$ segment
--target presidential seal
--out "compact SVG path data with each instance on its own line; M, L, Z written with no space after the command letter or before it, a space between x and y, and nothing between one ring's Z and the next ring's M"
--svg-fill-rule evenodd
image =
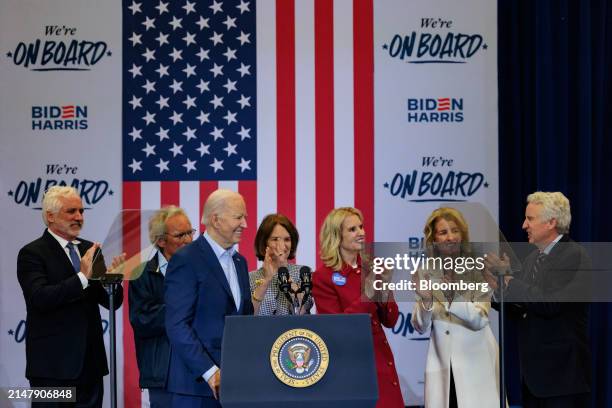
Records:
M293 329L283 333L277 338L272 347L270 355L270 360L272 369L277 378L286 385L293 387L301 388L310 386L318 382L324 375L327 369L329 362L329 355L327 347L324 341L314 332L306 329Z

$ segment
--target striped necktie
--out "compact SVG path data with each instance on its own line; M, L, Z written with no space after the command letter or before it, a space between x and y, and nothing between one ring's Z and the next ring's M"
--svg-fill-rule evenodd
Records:
M547 256L547 254L543 252L540 252L537 257L533 267L532 270L531 279L531 283L535 284L538 280L541 267L542 263Z

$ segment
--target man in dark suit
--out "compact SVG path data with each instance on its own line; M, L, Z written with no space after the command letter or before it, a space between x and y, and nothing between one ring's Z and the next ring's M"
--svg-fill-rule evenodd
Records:
M529 242L537 247L524 261L522 270L515 277L505 276L505 293L510 302L507 309L509 316L518 319L518 335L522 384L523 406L527 408L534 407L590 407L590 382L591 360L588 339L589 304L571 300L585 300L590 282L589 278L590 260L584 248L568 237L571 217L569 200L560 192L537 192L528 196L523 229L527 232ZM487 279L494 285L494 279Z
M219 408L220 364L222 338L226 316L253 314L246 259L236 252L236 244L241 241L243 231L246 227L246 208L242 195L228 190L217 190L208 197L203 209L202 223L206 226L206 233L174 255L170 261L165 281L166 329L172 348L168 381L168 390L173 393L172 407L184 408Z
M155 212L149 221L149 240L157 249L156 253L145 265L140 277L129 283L129 312L130 320L134 333L135 346L139 373L139 384L142 389L148 389L150 408L165 408L171 406L172 394L166 390L170 353L170 347L165 327L164 279L169 261L178 249L192 242L194 231L185 211L175 206L166 206Z
M55 186L49 189L43 197L42 210L43 220L48 227L40 238L24 246L18 254L17 274L24 296L27 310L26 327L26 375L32 387L76 387L76 407L101 407L103 398L103 378L108 372L99 306L109 307L109 297L99 281L91 281L94 255L100 245L78 238L83 224L83 205L75 188ZM122 303L122 289L114 294L117 307ZM33 403L33 407L52 407L58 404ZM97 262L103 263L102 257L98 257Z

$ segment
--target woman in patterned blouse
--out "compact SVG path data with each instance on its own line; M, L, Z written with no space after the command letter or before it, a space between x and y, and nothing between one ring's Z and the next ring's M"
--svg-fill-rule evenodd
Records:
M300 280L299 271L302 266L288 263L288 260L295 259L299 238L298 231L290 220L282 214L270 214L265 217L259 227L255 237L255 253L258 259L263 262L263 266L249 274L252 301L256 315L288 315L293 306L279 289L278 271L279 267L284 266L288 268L292 290L297 290ZM299 314L308 314L313 302L312 297L299 309ZM299 293L298 298L301 305L303 293Z

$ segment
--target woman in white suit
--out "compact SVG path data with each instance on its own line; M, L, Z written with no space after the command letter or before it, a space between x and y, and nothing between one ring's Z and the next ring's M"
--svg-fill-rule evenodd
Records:
M425 406L433 408L458 407L463 408L499 406L498 346L489 324L490 294L479 291L464 291L418 290L411 321L414 328L422 334L431 329L430 341L425 372ZM426 223L424 231L428 256L445 259L469 256L469 234L467 225L461 213L453 208L439 208L432 213ZM482 273L478 270L467 270L460 274L456 270L432 269L421 269L414 276L415 280L431 280L435 282L456 282L460 280L479 283L483 282Z

